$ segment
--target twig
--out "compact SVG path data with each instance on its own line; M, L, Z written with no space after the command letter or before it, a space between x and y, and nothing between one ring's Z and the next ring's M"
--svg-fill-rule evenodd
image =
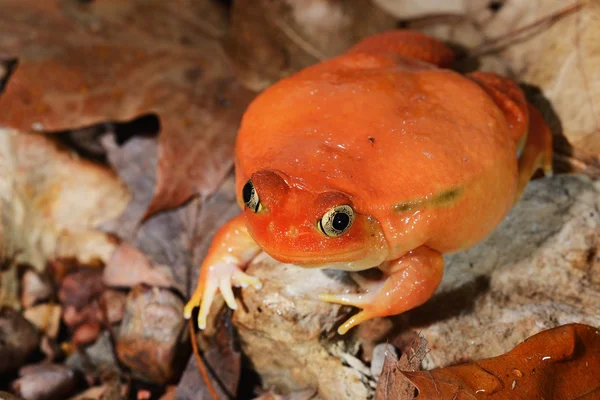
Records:
M469 52L469 57L475 58L500 49L511 43L509 42L518 36L524 33L546 24L550 25L556 22L570 14L580 10L583 5L579 2L567 7L553 14L522 27L499 37L490 40L483 44L479 47Z
M208 372L199 352L197 343L196 338L194 325L193 318L188 319L189 325L189 329L191 337L192 348L194 353L199 371L206 386L209 393L214 400L219 400L219 397L211 382Z

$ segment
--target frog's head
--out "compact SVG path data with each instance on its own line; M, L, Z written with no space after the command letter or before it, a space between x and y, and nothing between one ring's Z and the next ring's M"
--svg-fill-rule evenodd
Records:
M238 183L238 195L244 206L247 226L252 237L265 252L281 262L311 266L325 266L349 270L359 270L373 267L383 262L388 254L388 247L379 222L371 217L360 213L355 210L349 196L339 191L316 193L299 184L288 184L284 178L285 175L277 171L260 171L253 174L248 181Z

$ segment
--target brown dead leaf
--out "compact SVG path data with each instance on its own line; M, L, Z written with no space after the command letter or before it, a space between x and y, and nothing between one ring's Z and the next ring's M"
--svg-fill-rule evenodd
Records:
M351 2L332 0L279 1L259 0L238 0L233 3L231 32L226 42L226 50L235 63L238 74L246 86L256 91L261 90L283 77L297 71L302 68L341 53L363 37L395 27L395 19L377 7L369 0L355 0Z
M471 363L458 365L429 371L411 372L402 372L419 388L419 397L435 399L477 398L494 399L523 399L596 398L600 393L600 330L587 325L569 324L541 332L531 337L504 355Z
M212 338L213 342L211 343L210 347L202 356L209 372L212 385L216 391L220 399L235 398L241 373L241 355L234 342L230 321L220 325L218 330ZM212 400L209 390L202 378L198 369L196 358L193 354L189 361L175 392L176 399L185 399Z
M43 135L22 133L11 129L0 128L0 213L3 219L0 228L5 257L14 256L16 263L26 263L42 271L47 261L61 257L75 258L84 263L106 262L114 250L115 240L107 234L94 230L98 225L119 215L129 200L129 193L114 173L106 167L79 158L74 154Z
M153 266L146 256L134 247L127 243L122 243L117 249L106 266L103 272L103 280L105 284L109 286L126 287L131 287L141 283L151 286L168 287L175 287L174 279L170 268L166 266Z
M39 329L43 333L49 337L54 339L57 337L60 326L61 306L53 304L40 304L26 310L23 314L25 318Z
M0 52L19 58L19 63L9 80L4 93L0 98L0 123L26 130L58 131L87 126L105 121L128 121L145 114L158 114L161 127L157 184L147 215L181 204L195 194L211 194L231 167L234 137L241 114L253 95L239 86L232 77L231 67L217 41L208 36L220 36L204 24L201 11L207 7L205 1L131 1L126 3L114 0L91 2L52 0L44 1L2 0L0 20Z
M418 336L411 346L404 352L398 361L392 351L388 352L386 356L375 394L376 400L412 400L415 396L415 386L403 375L403 371L417 371L421 368L421 363L428 352L427 341L423 336Z
M555 134L563 136L567 140L557 141L558 157L569 157L594 167L596 176L600 176L600 76L600 44L597 39L600 34L600 26L597 22L600 17L600 4L596 1L556 0L545 0L536 2L518 1L508 1L491 22L484 26L484 34L489 37L501 37L537 21L551 21L534 30L518 36L503 48L500 55L505 62L509 64L517 79L540 89L541 93L533 96L532 100L541 110L548 121L553 122L552 127ZM564 10L574 10L553 23L551 17ZM584 169L576 164L575 169Z

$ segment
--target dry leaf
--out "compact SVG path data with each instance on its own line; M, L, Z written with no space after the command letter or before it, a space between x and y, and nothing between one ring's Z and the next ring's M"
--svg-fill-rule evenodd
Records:
M43 333L51 338L55 339L57 337L60 326L61 306L53 304L40 304L26 310L23 314L24 317L34 325Z
M0 52L18 58L19 62L0 98L0 123L25 130L59 131L87 126L105 121L128 121L145 114L156 114L160 120L161 129L157 181L154 198L147 211L148 215L164 209L180 205L196 193L204 195L212 193L232 165L233 142L240 116L253 95L238 85L234 79L227 59L216 40L209 38L201 15L202 7L195 8L201 2L180 0L165 2L160 0L123 2L114 0L90 2L51 0L41 2L34 0L2 0L0 20Z
M525 341L506 354L492 358L430 371L410 372L402 372L419 388L419 397L430 399L528 399L597 398L600 394L600 330L587 325L569 324L538 333Z
M203 353L203 359L209 371L212 384L221 399L235 398L241 373L241 355L234 342L233 332L229 322L220 325L218 330L212 338L213 340L210 349ZM193 354L189 361L182 377L177 387L175 395L176 399L186 399L213 400L199 372L196 360Z
M332 0L310 0L300 1L238 0L233 3L231 32L226 44L227 51L235 63L238 74L246 86L254 90L261 90L283 77L317 62L341 53L363 37L395 27L395 19L372 4L371 0L355 0L351 2Z
M103 271L103 280L105 284L109 286L126 287L131 287L141 283L151 286L167 287L174 287L175 283L170 268L165 266L153 266L146 256L134 247L127 243L122 243L114 253Z
M408 28L417 29L446 41L464 47L469 56L458 68L489 70L508 76L527 86L529 98L540 110L551 128L555 137L555 164L558 170L565 169L579 171L595 177L600 176L600 140L597 134L600 126L600 68L596 68L600 61L600 44L596 39L600 33L600 25L596 22L600 16L600 4L594 1L562 0L542 0L538 1L508 0L496 3L483 0L450 1L441 6L434 1L415 2L407 0L397 1L375 0L385 9L397 17L408 21Z
M411 400L414 398L415 388L413 384L404 376L402 371L418 371L424 358L428 351L426 339L419 335L413 343L401 357L398 361L391 351L387 353L377 387L375 396L376 400Z
M13 130L0 128L0 212L2 216L1 235L3 239L4 257L13 255L16 263L27 263L39 270L43 269L48 260L60 257L75 258L84 263L106 262L114 250L115 242L109 235L94 230L98 225L119 215L129 199L129 194L116 175L106 167L83 160L48 138L38 134L27 134Z

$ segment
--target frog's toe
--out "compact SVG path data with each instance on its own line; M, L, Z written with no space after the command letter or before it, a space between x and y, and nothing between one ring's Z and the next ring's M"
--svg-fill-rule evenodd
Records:
M235 286L244 288L250 286L254 287L256 289L261 289L262 285L261 281L257 278L253 276L247 274L239 269L237 269L232 272L231 281Z
M343 324L339 326L337 330L338 334L343 335L349 331L349 330L365 321L378 317L385 316L381 314L376 312L370 308L366 308L357 313L344 322Z
M237 304L233 293L232 286L232 280L230 276L226 276L221 278L219 284L219 289L224 300L228 307L233 310L237 310Z
M378 291L371 291L366 293L348 294L323 294L319 296L319 299L326 302L352 306L362 309L360 312L354 315L342 324L338 329L338 332L341 336L353 327L367 320L380 316L371 305L375 301Z
M368 304L373 300L374 294L372 293L358 293L356 294L323 294L319 295L319 300L331 303L333 303L361 308Z
M200 309L198 313L197 322L198 326L201 330L206 328L207 318L218 287L216 280L208 280L203 291L200 303Z

